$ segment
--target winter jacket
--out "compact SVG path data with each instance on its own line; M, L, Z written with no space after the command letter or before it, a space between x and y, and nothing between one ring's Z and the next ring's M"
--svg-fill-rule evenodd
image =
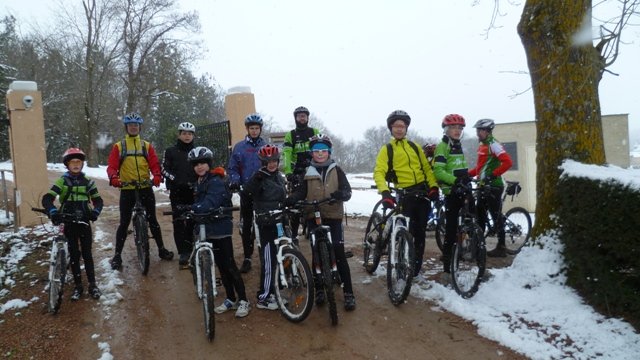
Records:
M251 197L253 201L253 208L256 214L270 210L279 209L287 194L284 177L280 171L270 172L264 167L255 173L243 189L243 195ZM259 222L260 217L256 219L259 225L264 225Z
M299 127L285 134L283 149L284 161L284 173L287 175L294 173L302 174L309 165L311 158L309 146L309 139L320 132L317 129L306 126L302 127Z
M230 192L228 190L228 183L227 179L224 175L224 169L219 167L215 168L198 179L197 184L195 198L192 208L194 213L199 214L210 212L218 209L221 207L231 207L232 205ZM231 213L226 216L206 224L206 239L217 239L232 236L233 223ZM196 233L199 234L199 226L195 225Z
M127 134L125 138L126 150L126 154L121 164L121 146L120 141L114 144L108 159L107 172L109 179L119 175L120 181L127 182L137 181L141 182L150 180L150 172L155 177L161 177L161 167L154 148L149 142L141 140L140 135L132 136ZM122 188L126 190L136 188L130 185ZM146 157L143 149L143 145L146 149ZM142 186L144 188L150 186Z
M404 138L399 140L393 139L390 143L392 147L393 155L393 169L395 172L398 180L395 186L403 189L408 188L425 182L428 188L437 187L438 185L432 169L423 151L415 151L409 144L408 139ZM389 190L385 177L389 168L389 158L386 144L380 150L377 156L374 171L374 179L379 193Z
M344 212L343 202L350 200L352 192L350 185L343 170L331 159L322 165L312 162L305 173L304 180L291 196L295 201L305 199L309 201L316 200L322 200L331 196L334 192L339 191L341 195L341 199L332 203L325 203L320 206L321 217L324 219L342 219ZM313 209L310 207L304 211L307 219L314 219Z
M42 201L43 207L49 211L55 208L54 202L57 196L61 204L60 208L60 212L68 214L74 214L78 209L83 215L83 221L89 222L89 216L92 211L89 201L91 202L95 211L99 215L103 207L103 200L100 196L94 181L86 177L84 173L74 174L67 172L58 178L54 183L48 193L43 196Z
M247 135L244 140L239 142L234 145L227 169L231 183L236 183L242 185L246 184L252 176L262 165L260 160L258 157L258 150L267 143L260 137L252 139Z
M189 143L185 143L178 139L175 146L173 146L165 150L162 166L162 174L166 181L166 186L168 190L185 190L195 183L197 179L194 169L190 162L188 160L188 152L194 148L193 142Z
M512 164L512 160L510 156L506 151L501 143L496 140L493 135L489 135L480 145L477 152L478 156L476 167L469 170L469 176L474 177L478 175L481 181L487 176L491 175L497 178L491 182L490 186L503 187L504 183L501 175L511 168Z
M458 177L468 174L468 169L460 141L452 139L445 135L440 143L436 147L434 155L434 173L444 194L447 195L451 192L451 187L454 183L457 177Z

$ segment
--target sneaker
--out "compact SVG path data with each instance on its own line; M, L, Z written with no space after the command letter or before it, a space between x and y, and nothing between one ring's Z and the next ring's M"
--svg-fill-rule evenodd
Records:
M111 266L112 270L120 270L122 266L122 261L121 256L120 254L116 254L111 261Z
M240 272L243 273L247 273L251 270L252 262L251 264L251 259L245 258L240 269Z
M496 248L492 250L487 252L487 256L490 257L506 257L507 255L505 247L499 246L496 247Z
M190 255L186 253L184 254L180 254L179 257L179 268L182 269L188 269L189 267L189 259Z
M356 306L356 302L353 293L345 293L344 296L344 307L346 311L351 311L355 310Z
M273 310L278 310L279 306L274 296L270 295L267 299L263 300L259 300L256 305L256 307L260 309Z
M240 300L235 315L235 317L240 318L245 317L249 314L250 308L250 304L249 302L244 300Z
M214 312L218 314L221 314L229 310L236 309L238 309L238 304L235 302L228 299L225 299L222 304L214 308Z
M159 249L159 256L162 260L166 260L169 261L173 259L174 255L175 254L171 251L170 251L163 247Z
M88 291L91 297L96 300L100 298L101 296L101 292L94 282L93 284L89 284L89 286Z
M326 300L324 291L319 289L315 291L315 304L319 306L324 304Z
M76 286L71 296L71 300L74 301L76 301L80 299L82 295L83 291L83 287L81 286Z

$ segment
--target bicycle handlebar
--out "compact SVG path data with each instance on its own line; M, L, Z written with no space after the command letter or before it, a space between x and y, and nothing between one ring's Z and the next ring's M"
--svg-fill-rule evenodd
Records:
M200 219L219 218L223 216L228 215L227 212L238 211L241 209L236 206L231 207L220 207L207 212L201 213L195 213L190 209L183 211L180 216L173 221L187 220L194 219L192 220ZM165 211L161 214L166 215L174 215L174 211Z
M65 222L71 222L88 225L88 223L84 221L82 221L83 215L84 214L78 214L60 213L62 221ZM49 212L45 209L32 207L31 210L35 212L41 213L49 217Z

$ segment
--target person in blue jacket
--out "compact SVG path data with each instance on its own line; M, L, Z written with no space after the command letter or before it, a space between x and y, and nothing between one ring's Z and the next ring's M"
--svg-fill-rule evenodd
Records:
M218 267L226 294L226 298L223 303L214 309L216 313L222 313L232 309L236 309L235 317L243 317L248 315L250 307L247 297L243 280L234 260L232 238L233 223L232 216L229 216L217 219L205 225L206 239L212 243L213 247L215 262ZM220 207L232 207L231 195L228 189L228 184L224 168L218 167L211 169L213 161L213 154L211 150L205 147L196 147L189 152L188 161L193 165L195 173L198 176L194 202L191 208L194 213L207 213L220 208ZM200 228L196 227L196 236L199 236Z
M250 114L245 119L245 124L247 131L247 137L234 145L228 167L228 172L230 179L230 185L229 187L231 191L239 191L261 167L261 162L258 156L258 150L267 143L260 137L263 125L263 120L259 114ZM252 198L246 195L240 194L240 207L241 229L244 257L240 270L243 274L249 272L251 268L251 260L254 250L254 245L251 233L251 229L253 222L253 205Z

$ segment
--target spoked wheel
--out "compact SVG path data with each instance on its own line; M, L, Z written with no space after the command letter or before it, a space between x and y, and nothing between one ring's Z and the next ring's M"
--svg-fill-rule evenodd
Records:
M378 225L382 222L383 216L378 212L374 210L369 220L366 229L363 244L363 256L365 269L369 274L373 274L376 270L379 264L381 256L381 251L380 247L382 243L382 237L383 227Z
M139 267L143 275L147 275L149 268L149 244L148 235L147 224L146 220L144 216L135 216L134 223L134 238L136 246Z
M387 271L387 278L388 294L393 304L398 305L405 301L410 291L414 272L414 247L412 235L406 229L402 228L396 233L395 249L390 249L389 253ZM393 252L394 256L391 255Z
M202 298L204 318L204 322L207 339L211 342L215 335L215 322L214 301L215 281L212 269L213 265L213 260L210 253L207 251L202 251L199 255L200 257L199 264L202 277Z
M445 251L444 250L444 242L446 229L445 224L445 217L446 217L444 204L437 209L437 215L435 233L435 237L437 245L441 252Z
M532 222L530 215L527 210L521 207L514 207L505 213L505 221L504 225L505 231L505 243L508 253L512 255L519 253L521 249L529 240L531 236Z
M332 270L328 246L332 246L327 242L322 242L319 247L320 257L322 272L322 278L326 299L329 305L329 309L331 324L335 326L338 322L337 309L334 290L334 281L332 275Z
M473 296L477 290L484 274L486 262L486 250L482 231L476 223L471 226L465 226L465 230L458 234L459 240L453 244L450 269L453 287L458 294L464 298L469 298Z
M275 293L279 306L284 317L288 320L296 323L305 320L311 311L313 306L314 296L313 292L314 287L311 270L306 260L300 251L291 248L283 249L282 269L279 263L276 267L275 279L277 286L275 286ZM287 283L282 282L283 274Z
M49 272L49 284L48 295L49 293L48 309L50 313L55 314L59 311L62 302L63 294L63 290L66 278L66 254L64 249L58 249L52 261Z

